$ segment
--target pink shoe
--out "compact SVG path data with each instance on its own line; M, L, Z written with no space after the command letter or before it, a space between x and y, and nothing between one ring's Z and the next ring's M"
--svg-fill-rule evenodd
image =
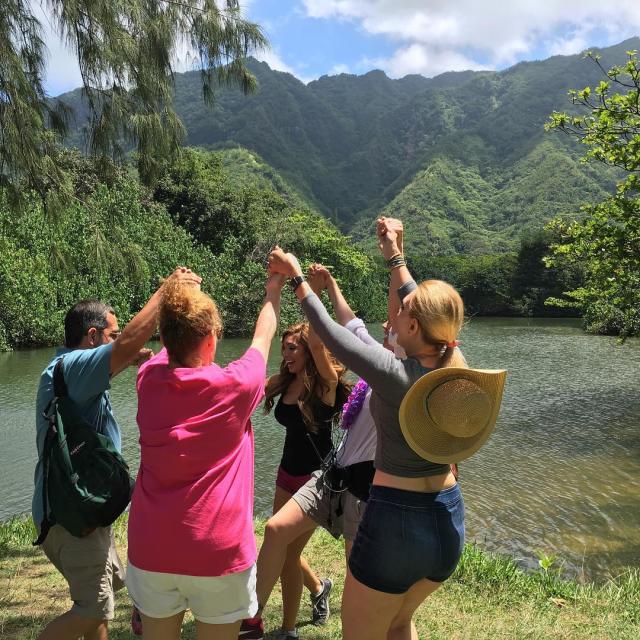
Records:
M131 628L134 635L139 636L143 636L143 628L140 613L135 604L132 609L131 620Z
M241 640L263 640L264 636L264 629L263 622L261 617L254 617L254 618L243 619L240 629L238 638Z

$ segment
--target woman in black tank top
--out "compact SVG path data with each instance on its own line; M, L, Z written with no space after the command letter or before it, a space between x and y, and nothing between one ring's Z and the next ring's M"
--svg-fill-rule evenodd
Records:
M291 326L283 333L281 346L283 358L279 372L268 379L265 396L265 411L269 412L275 405L274 417L286 430L285 443L276 482L273 511L274 515L321 465L322 461L332 450L331 428L333 419L337 416L349 393L349 386L343 379L345 370L330 354L305 322ZM308 532L289 544L281 578L283 605L283 630L294 631L301 598L303 584L310 592L312 604L330 588L330 581L318 579L301 554L312 532ZM322 624L327 620L322 608L314 607L314 622Z

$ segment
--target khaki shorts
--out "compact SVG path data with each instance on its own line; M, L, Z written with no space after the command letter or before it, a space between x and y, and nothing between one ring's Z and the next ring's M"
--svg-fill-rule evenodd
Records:
M116 551L114 539L111 527L97 529L87 536L79 538L72 535L60 525L54 525L50 530L42 546L44 553L68 582L71 599L74 603L71 611L84 617L101 620L111 620L114 616L114 592L124 587L124 570Z
M350 541L354 540L367 503L359 499L347 490L340 493L333 492L327 487L321 470L312 473L311 479L296 492L292 497L300 507L305 515L324 528L337 539L341 536Z
M126 580L129 594L138 609L145 615L152 618L168 618L189 608L197 620L206 624L229 624L256 615L258 608L256 592L256 564L243 571L214 577L194 576L148 571L136 567L129 561Z

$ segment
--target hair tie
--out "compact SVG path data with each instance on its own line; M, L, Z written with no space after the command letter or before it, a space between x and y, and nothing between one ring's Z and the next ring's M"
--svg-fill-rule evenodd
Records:
M446 343L446 347L449 348L453 349L457 347L461 344L460 341L456 340Z

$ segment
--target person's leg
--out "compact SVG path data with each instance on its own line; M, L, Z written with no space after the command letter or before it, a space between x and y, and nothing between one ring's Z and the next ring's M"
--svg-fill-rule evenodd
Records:
M143 626L143 640L175 640L180 638L181 628L185 612L182 611L174 615L166 618L154 618L141 613L141 617Z
M395 640L412 638L411 616L419 604L431 593L437 589L440 583L422 580L415 584L404 594L390 594L371 589L354 578L348 569L342 601L342 628L344 640Z
M80 636L87 640L106 640L108 633L108 621L114 617L114 582L120 589L119 570L115 569L112 556L116 551L111 549L112 543L111 528L98 528L88 535L81 538L73 536L65 529L59 525L53 525L41 547L44 553L66 580L70 596L74 603L72 609L51 621L39 635L37 640L77 640Z
M311 595L316 595L320 593L324 587L322 582L313 571L304 557L300 556L300 567L302 572L304 587L309 591Z
M95 631L84 635L84 640L108 640L108 623L104 620L98 627Z
M257 563L257 596L260 610L265 606L283 568L287 555L288 545L305 532L312 532L317 525L311 519L304 515L299 505L281 488L276 487L276 495L274 499L274 516L269 519L265 528L263 543L260 550ZM283 501L284 496L288 499Z
M73 611L69 611L51 621L41 633L38 637L38 640L76 640L80 637L84 637L87 640L106 640L107 636L107 625L106 621L89 618L79 615Z
M239 621L227 624L209 624L196 620L196 634L197 640L236 640L238 637L240 629L241 621Z
M390 594L377 591L366 586L354 578L349 568L347 568L341 613L343 640L386 640L388 630L392 621L399 611L402 605L403 595Z
M413 622L412 617L415 611L421 603L443 583L423 579L412 586L404 596L401 608L391 622L387 636L387 640L418 640L417 631Z
M348 490L342 496L343 518L343 533L345 549L345 556L348 565L349 558L355 538L356 538L360 522L366 508L366 502L359 499Z
M301 554L308 541L312 535L314 530L310 530L302 534L288 545L284 564L280 575L282 592L283 609L282 628L286 630L294 630L299 610L303 587L303 575L301 567Z
M346 538L344 540L345 556L346 562L348 567L349 556L350 556L353 545L353 540L350 540Z

